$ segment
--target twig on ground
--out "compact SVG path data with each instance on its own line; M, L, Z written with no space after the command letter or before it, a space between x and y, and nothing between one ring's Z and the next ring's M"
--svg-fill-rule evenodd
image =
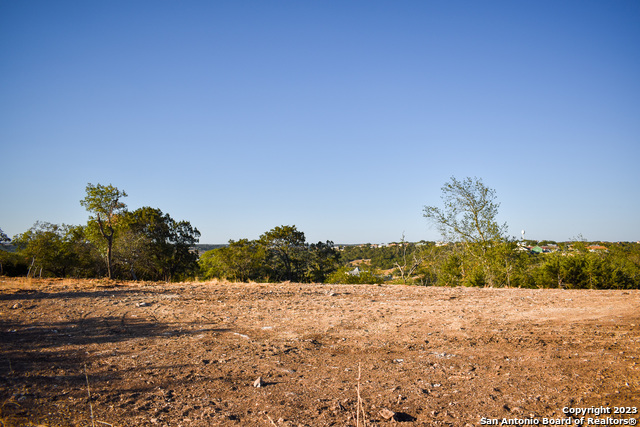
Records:
M86 364L84 366L85 370L85 374L87 386L87 390L90 408L90 411L92 423L92 427L95 427L95 424L93 411L91 399L88 376Z
M363 427L366 425L366 418L364 409L360 392L361 369L360 361L358 365L357 389L357 398L356 417L356 421L357 427L360 427L360 413L362 412Z

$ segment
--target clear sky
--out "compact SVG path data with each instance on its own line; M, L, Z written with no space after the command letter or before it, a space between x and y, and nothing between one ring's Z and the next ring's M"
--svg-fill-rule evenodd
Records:
M129 210L148 205L194 225L202 232L201 243L226 243L229 239L254 238L278 225L296 225L311 242L331 240L337 243L389 242L401 240L438 240L439 234L422 216L423 205L440 205L441 186L451 177L478 177L497 192L501 221L508 222L510 234L535 239L567 240L580 235L589 240L640 240L640 2L636 0L590 1L375 1L219 1L70 1L0 0L0 226L9 237L25 231L37 221L84 224L89 215L80 204L87 183L111 184L127 192Z

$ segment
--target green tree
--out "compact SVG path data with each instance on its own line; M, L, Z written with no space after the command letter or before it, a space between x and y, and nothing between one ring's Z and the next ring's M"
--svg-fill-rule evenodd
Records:
M277 227L264 235L259 240L241 239L237 241L230 240L228 246L207 251L200 258L199 262L201 275L205 278L218 278L244 282L251 281L288 280L323 283L327 276L338 268L340 256L338 252L333 249L333 242L329 241L308 245L304 242L304 234L297 231L294 226Z
M489 188L484 185L481 179L468 177L462 181L458 181L455 177L451 177L449 181L441 188L444 205L443 209L433 206L424 206L424 217L433 222L446 240L480 244L484 248L488 247L492 242L501 241L505 239L507 224L498 225L496 218L500 204L496 202L496 195L495 190Z
M11 247L7 245L11 240L0 228L0 275L16 276L19 275L24 274L28 271L27 266L23 259L20 255L13 252Z
M157 280L159 275L155 265L153 242L147 236L142 233L128 229L124 229L119 231L118 237L113 248L113 258L116 271L119 267L126 272L134 280L146 279L151 280Z
M334 248L334 243L330 241L323 242L319 241L318 243L309 245L306 266L305 281L316 283L323 283L329 275L337 270L340 264L340 255Z
M197 273L198 269L198 263L197 265L198 254L194 247L198 243L201 234L197 228L193 227L189 221L175 221L171 220L171 237L169 241L172 246L172 251L169 270L170 274L169 281L176 277L187 277Z
M260 236L259 242L264 246L267 252L267 265L272 275L272 279L278 280L300 281L304 274L305 260L306 252L305 235L294 226L278 226Z
M30 264L28 275L36 275L39 270L40 277L43 271L47 275L61 277L65 277L70 268L76 263L77 257L73 250L71 242L67 238L67 236L70 226L53 224L45 222L37 222L29 230L15 237L14 242L19 251L19 253L29 260Z
M79 202L91 215L90 220L97 223L100 233L106 243L106 260L108 279L113 278L113 269L112 250L118 219L122 214L126 212L126 205L119 200L128 195L124 192L111 185L105 186L100 184L94 185L89 183L86 188L86 197Z
M265 248L258 242L254 240L242 239L236 241L230 240L228 246L211 250L206 252L201 256L199 261L201 273L204 278L218 278L244 282L252 280L259 281L263 280L265 272L264 268L266 256Z
M496 260L491 258L499 257L504 252L495 249L508 241L506 234L507 227L506 223L501 225L497 222L499 203L497 203L495 190L489 188L484 185L481 179L468 177L461 181L452 176L449 182L445 183L442 189L443 208L432 206L425 206L423 216L436 226L446 241L460 242L463 246L462 259L457 260L462 276L462 280L467 284L478 286L484 285L495 286L501 284L497 277ZM502 264L502 258L497 264Z
M169 214L165 214L159 209L144 207L131 212L127 212L122 215L118 232L118 240L114 248L116 259L131 275L134 280L141 278L170 281L176 276L185 276L195 272L197 268L197 254L191 249L199 240L200 232L187 221L175 221Z
M28 266L23 257L18 253L10 252L0 248L0 275L15 276L13 277L27 274L28 270Z
M88 234L88 227L80 225L75 226L68 226L66 229L65 240L70 247L69 251L73 252L75 260L68 270L68 275L74 277L98 277L104 275L105 271L105 265L98 249L91 241Z
M219 256L220 252L225 247L221 247L206 251L198 258L199 272L199 277L206 280L217 278L222 279L226 278L226 275L224 271L224 266Z

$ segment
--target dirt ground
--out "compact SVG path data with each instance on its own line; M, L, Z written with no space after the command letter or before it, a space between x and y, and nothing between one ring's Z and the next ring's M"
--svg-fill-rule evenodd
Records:
M0 277L0 422L5 425L90 426L474 426L510 420L518 424L556 425L580 419L579 408L608 408L612 414L586 416L593 420L633 424L640 414L613 414L618 407L640 410L640 291L544 290L413 287L393 285L240 284L212 282L171 284L57 280L17 280Z

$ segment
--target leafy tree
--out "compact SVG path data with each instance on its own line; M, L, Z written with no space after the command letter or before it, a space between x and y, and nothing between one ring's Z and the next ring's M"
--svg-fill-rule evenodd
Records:
M533 284L538 287L547 288L592 289L625 289L638 288L640 284L640 268L632 262L632 257L618 257L617 249L613 249L614 253L610 254L573 251L567 254L556 253L532 256L541 260L532 267Z
M148 207L144 207L131 212L127 212L122 215L118 232L118 241L115 247L116 260L128 270L134 280L141 278L170 281L177 275L189 275L197 270L197 254L191 249L199 240L200 232L187 221L176 221L168 214L164 214L161 210Z
M10 251L8 246L4 245L12 240L0 229L0 275L16 276L27 272L27 266L23 259L20 255Z
M73 252L75 261L70 267L68 271L68 275L74 277L96 277L103 276L105 272L105 266L101 255L96 246L92 243L88 233L88 227L80 225L76 226L67 226L66 230L65 239L70 248L69 250Z
M340 255L333 247L333 242L330 241L307 245L305 241L304 233L297 230L295 226L280 226L265 233L257 240L242 239L237 241L230 240L228 246L207 251L200 258L199 262L201 275L205 278L221 278L236 281L272 281L285 280L322 283L327 276L338 268Z
M252 280L259 281L263 279L265 274L264 267L266 256L265 248L258 242L254 240L241 239L237 241L230 240L228 246L211 250L206 252L201 256L199 261L200 267L203 277L208 278L221 278L236 281L246 282Z
M28 271L28 266L24 259L20 254L0 249L0 275L15 276L26 275Z
M527 265L529 261L529 255L518 250L518 246L516 242L506 238L504 241L494 243L487 251L488 268L486 271L487 282L494 286L507 287L520 286L524 286L527 279L526 275Z
M501 241L505 239L507 224L499 225L496 219L498 212L499 205L496 201L495 190L489 188L484 185L481 179L468 177L462 181L458 181L455 177L451 177L449 181L442 187L444 208L429 206L424 206L424 217L433 222L446 240L480 244L484 248L488 247L492 242Z
M464 258L462 248L460 244L455 244L453 245L440 248L439 252L441 253L441 261L436 268L437 282L439 285L452 286L459 286L463 284L464 274L465 270L464 263Z
M424 216L438 228L445 240L460 242L463 246L462 259L458 260L463 282L470 285L479 286L484 285L493 286L501 284L497 279L496 262L493 258L505 252L494 249L507 241L506 232L506 223L501 225L497 223L497 217L499 205L496 201L495 190L486 187L480 179L468 177L461 181L452 176L449 182L445 183L442 189L443 208L428 206L424 206ZM498 263L505 261L501 258Z
M152 240L142 233L133 231L129 229L120 230L117 240L114 245L113 250L114 265L122 267L130 276L132 280L147 279L152 280L157 279L158 274L154 265L153 245Z
M338 269L340 262L340 254L333 248L334 244L332 241L320 242L309 245L306 266L305 280L315 283L323 283L329 275Z
M619 243L609 247L610 252L609 255L610 261L613 267L612 284L611 288L621 288L625 289L640 288L640 243Z
M297 230L295 226L278 226L260 236L259 242L263 245L267 252L267 265L275 280L279 280L300 281L304 274L304 268L306 251L305 236L303 232Z
M76 263L77 259L76 254L72 251L72 246L66 237L70 226L53 224L44 222L36 222L36 224L26 232L15 237L14 242L21 254L30 260L29 274L35 275L39 269L41 275L43 271L48 275L61 277L65 277L69 268Z
M251 280L257 281L262 279L264 275L264 267L266 256L265 248L255 240L241 239L237 241L229 240L229 246L221 250L226 267L227 277L232 280L237 280L245 282Z
M220 252L225 247L221 247L212 249L205 252L200 256L198 261L199 269L199 277L206 280L217 278L223 279L227 278L225 271L225 266L219 256Z
M171 237L169 241L172 246L172 253L169 259L169 281L176 277L186 277L195 274L198 270L197 259L198 261L198 253L192 249L199 241L200 233L198 229L192 226L189 221L175 221L171 220Z
M119 200L128 195L124 192L111 185L105 186L100 184L94 185L89 183L86 188L86 197L79 203L86 208L88 212L92 214L89 220L97 222L98 227L101 235L106 242L106 259L108 278L113 278L113 273L112 250L118 219L126 210L126 205Z
M432 286L438 284L438 269L442 262L443 257L442 252L447 247L438 246L433 242L423 242L416 248L419 252L418 256L421 261L415 272L417 279L414 281L418 284L425 286Z

